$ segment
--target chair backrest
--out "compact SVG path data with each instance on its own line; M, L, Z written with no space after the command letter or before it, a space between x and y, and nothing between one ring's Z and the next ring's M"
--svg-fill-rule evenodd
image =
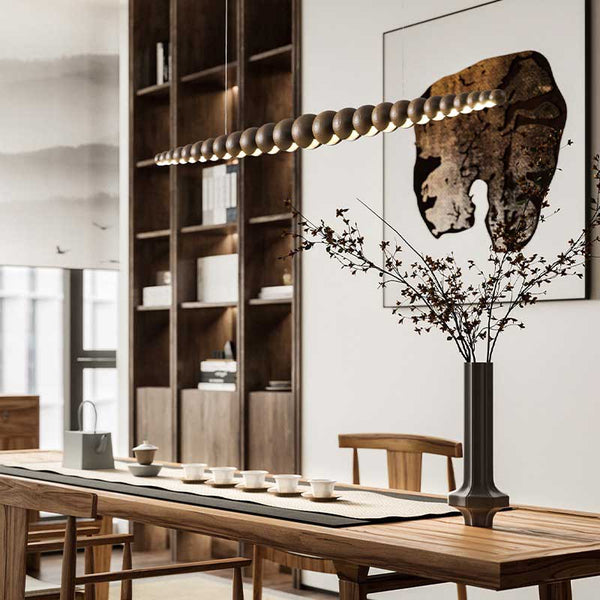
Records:
M35 511L44 511L64 515L69 517L96 518L97 514L97 496L93 493L80 490L76 490L55 484L5 476L0 476L0 505L8 505Z
M447 469L448 489L452 492L456 487L452 459L462 457L462 443L433 437L406 434L378 433L362 433L360 434L339 434L339 448L353 448L353 483L360 484L360 476L358 454L358 449L382 449L387 451L388 481L390 488L420 492L422 475L422 454L428 454L439 455L447 457Z

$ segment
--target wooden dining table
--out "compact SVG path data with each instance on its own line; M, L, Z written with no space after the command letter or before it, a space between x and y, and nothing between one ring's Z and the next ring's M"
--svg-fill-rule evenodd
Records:
M335 562L340 584L340 597L344 600L362 600L359 583L365 580L370 566L398 572L393 589L448 582L454 582L494 590L505 590L538 585L541 600L565 600L571 597L571 580L600 575L600 515L550 508L518 506L497 515L492 530L465 526L460 515L336 528L201 506L119 492L97 489L97 512L108 520L115 518L234 540L329 558ZM13 573L24 569L24 554L18 544L26 544L26 532L16 536L19 518L15 511L0 503L0 599L5 600L22 600L22 595L15 593ZM0 453L0 460L10 458L11 464L59 457L59 453L14 451ZM36 480L31 493L55 492L57 484ZM360 486L347 486L367 490L373 489ZM85 490L91 491L88 480Z

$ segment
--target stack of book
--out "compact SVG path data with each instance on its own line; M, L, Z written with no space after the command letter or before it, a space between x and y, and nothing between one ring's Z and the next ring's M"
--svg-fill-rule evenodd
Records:
M282 285L280 286L267 286L261 288L258 297L261 299L272 299L291 298L293 294L293 285Z
M237 364L236 360L230 359L207 359L200 362L200 382L198 385L198 390L213 391L236 391L237 368Z
M268 391L284 392L291 391L291 380L270 380L267 385L265 389Z
M236 222L237 218L237 180L239 167L236 163L229 165L221 165L202 169L202 225Z

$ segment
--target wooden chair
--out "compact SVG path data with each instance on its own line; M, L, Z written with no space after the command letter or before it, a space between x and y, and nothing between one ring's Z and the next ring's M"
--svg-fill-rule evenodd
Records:
M121 600L132 600L132 580L169 575L229 569L233 569L233 600L243 600L242 569L250 565L252 561L246 558L235 558L134 569L131 558L132 535L99 535L77 538L77 518L97 518L97 496L93 493L52 484L50 492L47 483L43 487L34 481L0 476L0 519L9 518L12 523L10 533L0 544L14 544L11 554L15 562L6 583L10 592L18 592L19 596L31 598L36 596L23 596L26 581L25 568L25 557L27 552L39 553L53 549L63 551L63 557L59 600L72 600L83 597L89 600L95 584L121 581ZM49 541L44 539L28 542L27 522L29 510L42 510L67 516L64 540ZM94 573L92 548L113 543L124 543L123 567L121 571ZM86 549L86 573L82 576L76 576L77 547ZM53 596L37 596L46 600Z
M431 437L400 434L343 434L339 435L339 448L353 448L353 484L360 484L358 449L381 449L387 451L388 482L390 488L417 492L421 492L422 464L422 454L438 455L447 457L447 476L449 492L456 488L452 458L462 458L462 445L458 442ZM253 600L262 600L263 561L268 560L290 568L330 574L337 574L340 578L340 586L353 587L354 597L358 600L367 599L367 594L435 584L440 582L394 573L368 576L368 567L340 564L330 560L312 556L294 554L272 548L261 546L255 546L253 560ZM466 587L457 583L458 600L466 600ZM343 578L346 572L349 576L347 581ZM358 573L360 582L350 581L356 579Z

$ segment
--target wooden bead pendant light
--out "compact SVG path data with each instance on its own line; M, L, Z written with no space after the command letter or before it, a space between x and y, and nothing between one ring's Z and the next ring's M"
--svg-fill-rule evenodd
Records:
M289 118L236 132L200 141L160 153L155 156L155 164L163 166L222 160L282 152L292 152L300 149L314 149L320 146L335 145L344 140L350 141L383 133L467 114L506 103L506 93L500 89L486 91L417 98L411 101L401 100L394 103L384 102L377 105L364 105L357 108L344 108L338 111L327 110L317 114L303 114L295 119Z

